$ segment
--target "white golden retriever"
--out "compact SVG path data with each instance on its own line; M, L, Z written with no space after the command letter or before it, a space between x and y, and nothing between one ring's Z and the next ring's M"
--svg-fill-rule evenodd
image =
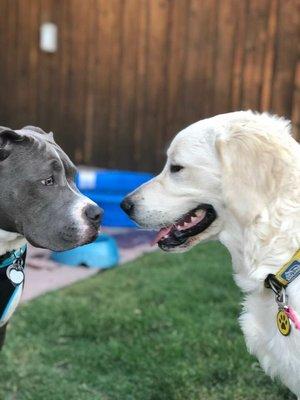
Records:
M278 307L273 291L265 286L264 282L269 274L275 274L293 255L300 247L300 145L292 138L289 122L276 116L255 113L251 111L240 111L217 116L197 122L179 133L169 147L166 165L159 175L126 197L121 206L141 227L159 229L157 241L160 248L166 251L184 251L201 242L217 238L226 246L231 254L235 281L245 295L242 314L240 320L249 351L258 358L263 369L272 377L279 377L286 386L300 398L300 332L291 322L291 333L285 337L279 330L277 324ZM288 303L300 316L300 276L287 286Z

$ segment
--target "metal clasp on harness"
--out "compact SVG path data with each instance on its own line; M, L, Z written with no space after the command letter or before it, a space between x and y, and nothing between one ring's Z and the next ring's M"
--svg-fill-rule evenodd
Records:
M278 305L279 309L284 309L288 304L288 296L284 287L280 287L277 285L276 285L272 279L269 279L268 282L270 286L270 287L275 294L275 299Z
M288 294L287 296L285 288L282 288L280 292L280 293L277 294L275 298L278 305L279 309L283 309L288 306Z

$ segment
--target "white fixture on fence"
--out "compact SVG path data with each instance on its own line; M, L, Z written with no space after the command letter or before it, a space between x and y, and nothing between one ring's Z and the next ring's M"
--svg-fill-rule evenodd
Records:
M53 53L57 51L57 25L53 23L49 22L44 22L40 27L40 48L41 50L49 53Z

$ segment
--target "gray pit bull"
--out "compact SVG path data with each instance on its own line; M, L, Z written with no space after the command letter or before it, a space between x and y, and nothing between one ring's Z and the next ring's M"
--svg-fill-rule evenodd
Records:
M74 183L76 168L60 147L55 143L52 133L48 134L38 127L27 126L19 130L14 130L4 127L0 127L0 276L0 283L5 283L6 275L3 266L6 259L14 254L28 242L37 247L58 251L67 250L94 241L98 234L102 211L97 205L78 191ZM14 295L14 303L0 319L0 349L3 341L6 323L18 303L21 293ZM1 298L4 294L0 292L0 313L1 311Z

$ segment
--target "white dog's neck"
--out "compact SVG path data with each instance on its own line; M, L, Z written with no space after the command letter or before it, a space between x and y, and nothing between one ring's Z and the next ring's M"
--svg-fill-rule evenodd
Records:
M262 292L265 278L271 273L275 273L280 269L283 264L287 262L300 247L300 223L298 215L290 215L289 219L285 213L281 222L278 217L276 226L270 225L270 219L267 215L262 217L258 223L249 227L243 227L232 214L228 212L225 227L219 235L219 239L222 244L226 246L231 255L235 281L242 291L247 293L257 291Z
M0 256L4 255L6 252L19 249L21 247L25 244L26 244L26 239L21 235L17 233L10 232L0 229Z
M242 228L237 221L232 215L227 215L225 229L222 230L219 236L220 241L228 250L231 256L234 273L234 276L242 275L244 272L244 233Z

